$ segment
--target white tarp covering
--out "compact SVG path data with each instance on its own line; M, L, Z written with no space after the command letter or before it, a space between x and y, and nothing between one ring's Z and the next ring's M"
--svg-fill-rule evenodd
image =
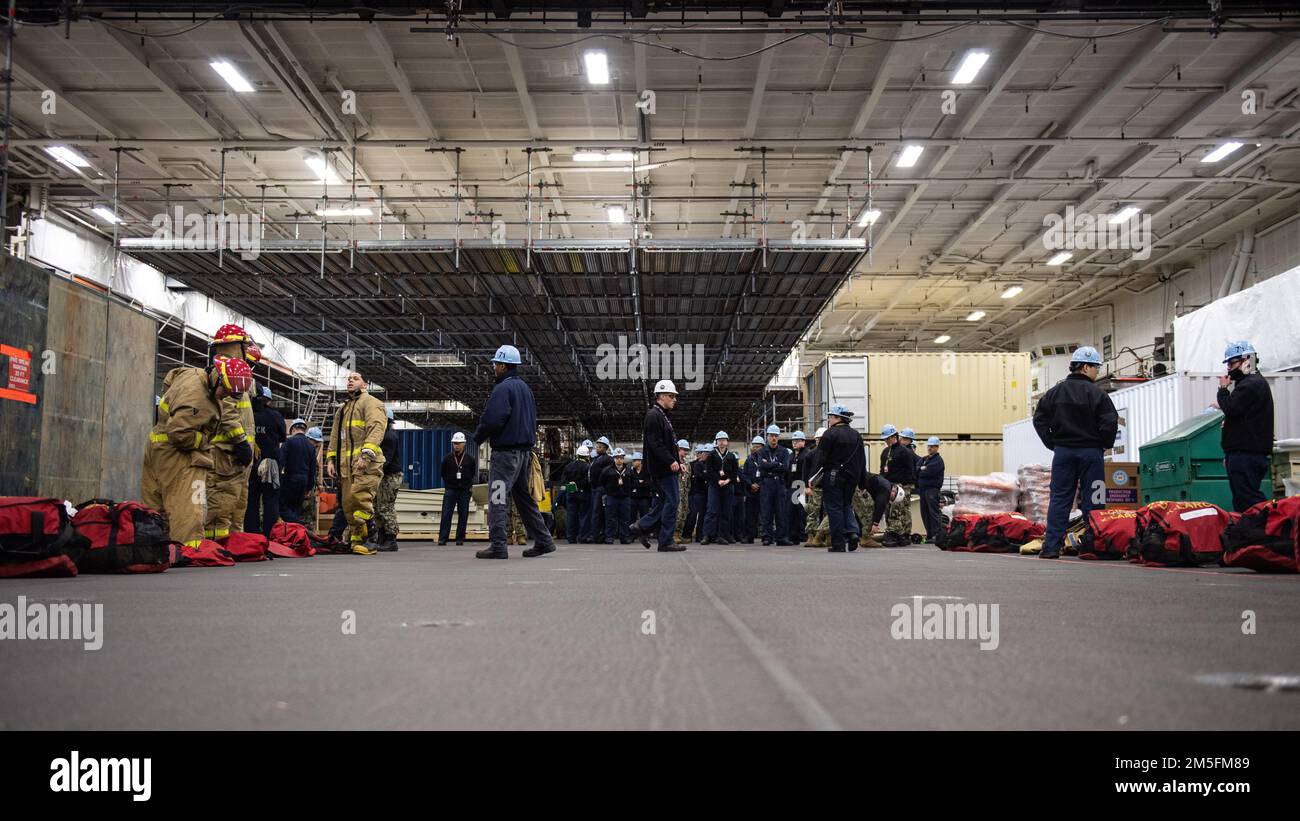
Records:
M1250 340L1260 352L1260 370L1278 372L1300 366L1300 272L1297 267L1174 320L1175 355L1178 372L1221 372L1224 349L1229 341Z

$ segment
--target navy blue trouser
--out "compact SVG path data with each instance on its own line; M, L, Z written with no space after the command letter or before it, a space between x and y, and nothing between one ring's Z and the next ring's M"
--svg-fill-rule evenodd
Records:
M764 541L786 541L788 524L787 514L788 494L784 480L778 477L769 477L761 480L758 498L759 504L759 530Z
M856 488L849 483L827 484L823 490L823 506L828 522L832 547L845 547L848 539L860 533L852 507L852 495Z
M804 505L792 502L788 503L788 517L787 540L797 544L802 543L806 537L807 509ZM791 492L794 492L792 487Z
M1261 490L1261 485L1269 468L1269 457L1263 454L1235 451L1225 453L1225 464L1235 512L1243 512L1255 504L1266 501L1266 497Z
M616 539L621 542L629 541L628 523L630 518L631 504L632 500L628 497L603 494L605 509L605 541L611 543Z
M679 494L680 488L677 475L671 473L655 481L658 491L650 511L637 521L637 528L648 535L654 534L654 527L658 523L658 547L666 547L674 544L674 533L676 525L676 516L679 504Z
M632 499L632 521L638 521L649 513L656 497L645 496Z
M592 493L590 510L587 525L584 531L583 541L592 543L604 540L605 511L604 506L604 493L602 489L593 488Z
M280 505L281 517L284 521L294 523L302 523L301 510L304 498L308 489L308 474L293 475L283 474L280 492ZM308 529L314 532L316 523L307 523Z
M707 493L690 493L688 501L688 510L686 519L683 525L683 537L688 540L701 538L707 501Z
M1061 550L1077 490L1080 502L1080 508L1085 518L1091 510L1105 508L1105 487L1103 450L1099 448L1074 448L1057 445L1054 449L1051 469L1050 498L1043 552L1057 554Z
M257 463L254 461L254 468L250 473L249 483L248 504L244 520L244 531L251 533L260 533L269 539L272 529L280 517L280 490L261 480L256 471Z
M711 541L726 540L730 538L731 526L732 500L734 493L730 484L721 488L715 483L710 483L707 495L707 506L704 525L704 540Z
M444 492L440 521L440 530L439 541L446 542L449 538L453 509L457 515L456 542L463 542L465 538L471 492L470 488L459 488L447 487Z
M590 501L589 494L585 492L571 492L566 495L566 522L567 538L570 543L577 543L582 539L589 517L589 509Z

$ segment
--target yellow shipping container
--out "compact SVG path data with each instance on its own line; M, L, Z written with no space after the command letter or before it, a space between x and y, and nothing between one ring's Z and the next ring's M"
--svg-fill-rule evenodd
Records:
M869 420L872 428L877 429L888 423L913 427L922 439L930 435L948 436L962 434L1000 438L1003 425L1029 416L1029 380L1030 358L1029 353L977 353L937 352L933 353L866 353Z

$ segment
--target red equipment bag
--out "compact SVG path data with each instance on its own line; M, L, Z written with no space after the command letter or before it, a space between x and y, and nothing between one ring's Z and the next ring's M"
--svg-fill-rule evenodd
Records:
M280 521L273 526L269 550L275 557L292 558L306 558L316 555L308 529L303 524Z
M1187 501L1155 501L1138 510L1135 542L1129 554L1130 559L1135 551L1143 564L1192 566L1218 562L1223 555L1222 536L1226 528L1232 521L1232 515L1211 503Z
M1261 572L1300 572L1300 495L1256 504L1242 514L1239 520L1229 525L1222 534L1223 557L1222 564L1229 567L1242 567Z
M171 542L172 567L220 567L231 566L235 564L235 558L226 549L216 542L209 539L203 539L198 546L186 546L176 542Z
M251 562L268 560L267 550L269 542L265 536L259 533L235 532L217 541L231 556L237 562Z
M117 502L103 499L92 499L79 504L72 522L74 529L89 542L89 547L77 561L79 571L87 573L151 573L164 571L171 565L170 546L162 515L134 501Z
M62 499L31 497L0 497L0 577L67 576L76 575L75 564L86 549L87 541L72 527L72 513L69 505ZM68 563L74 564L73 572L67 572Z
M1019 513L963 514L955 516L948 529L935 540L942 549L960 552L1015 552L1022 545L1043 535L1046 527Z
M941 529L935 538L935 545L942 550L958 550L969 549L969 534L981 516L974 514L959 514L953 516L949 524Z
M1080 559L1126 559L1136 537L1137 510L1117 509L1095 509L1089 513L1080 542L1079 555Z

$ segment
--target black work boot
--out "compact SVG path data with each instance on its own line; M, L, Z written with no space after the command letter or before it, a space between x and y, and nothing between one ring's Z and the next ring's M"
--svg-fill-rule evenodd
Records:
M490 547L476 552L476 558L483 559L509 559L508 551L504 547L500 549L496 549Z
M522 555L529 558L538 557L555 551L556 548L553 542L550 546L543 547L537 546L535 542L534 546L523 551Z

